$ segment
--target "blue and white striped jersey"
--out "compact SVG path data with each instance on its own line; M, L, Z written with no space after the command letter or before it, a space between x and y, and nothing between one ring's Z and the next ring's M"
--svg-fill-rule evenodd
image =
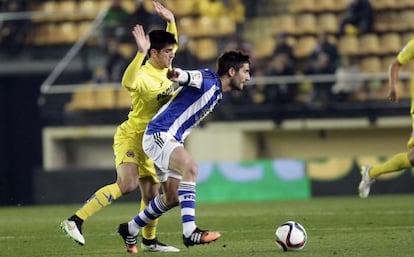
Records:
M202 74L201 83L193 86L191 81L188 86L183 86L179 89L178 93L165 104L152 119L147 126L146 134L153 134L157 132L167 132L172 134L178 142L183 143L186 136L190 133L192 128L198 125L208 114L212 112L217 103L222 99L222 87L221 82L217 73L209 69L199 70L196 74Z

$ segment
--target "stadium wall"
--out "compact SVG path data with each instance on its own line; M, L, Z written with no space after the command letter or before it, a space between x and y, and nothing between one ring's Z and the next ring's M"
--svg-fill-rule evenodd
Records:
M380 157L365 156L356 158L318 158L306 160L285 158L281 159L264 160L237 162L199 162L199 174L197 184L197 198L199 203L209 203L255 201L267 201L305 199L322 196L357 195L357 187L360 181L359 166L368 162L372 164L383 161ZM35 174L34 179L33 204L62 204L83 203L98 188L113 181L115 177L115 170L72 170L68 169L57 172L46 172L39 169ZM372 190L372 195L379 194L391 194L414 193L412 169L379 178ZM120 199L120 201L133 201L138 202L140 191L136 191Z

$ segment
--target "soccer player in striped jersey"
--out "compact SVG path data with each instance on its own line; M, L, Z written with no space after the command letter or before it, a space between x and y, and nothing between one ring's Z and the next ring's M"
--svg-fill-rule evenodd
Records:
M127 223L120 224L117 230L127 245L133 245L140 230L153 220L157 218L172 208L179 205L181 209L181 217L183 233L183 242L186 247L213 242L221 236L219 232L206 231L197 227L195 219L196 187L196 179L198 174L197 165L183 145L185 139L193 128L199 124L216 106L222 98L222 93L234 90L243 90L244 84L250 80L250 65L249 56L237 51L229 51L219 56L217 64L217 72L208 69L185 71L178 69L171 69L166 76L179 84L180 88L170 101L163 106L148 124L143 139L143 148L145 152L157 165L157 174L162 184L163 194L155 197L144 210Z
M141 209L145 208L149 201L159 193L160 184L156 174L153 161L149 159L142 149L142 138L147 124L156 113L172 96L174 90L173 83L165 76L171 65L177 46L177 32L174 15L166 8L154 0L154 7L159 16L167 21L167 30L155 30L146 35L140 25L135 26L132 32L136 42L138 51L135 57L126 69L122 79L122 85L130 92L132 104L127 120L118 127L115 135L113 148L115 156L115 162L117 173L117 182L101 187L92 195L76 213L61 223L62 230L77 243L84 246L85 240L82 233L82 224L87 219L122 196L136 189L139 181L141 193ZM143 230L143 236L141 247L144 251L167 252L179 252L177 248L159 242L156 237L156 231L157 219ZM128 252L135 253L139 251L135 245L127 249ZM143 66L143 62L148 53L148 60Z
M397 153L385 162L381 164L372 166L368 165L363 165L361 168L361 181L359 185L359 196L362 198L367 198L369 194L371 185L377 177L383 174L400 171L414 166L414 99L413 92L411 89L411 108L410 112L412 121L412 132L407 144L408 151ZM393 102L399 102L398 81L398 77L401 67L414 59L414 39L411 39L399 53L394 61L390 64L388 73L389 81L389 99Z

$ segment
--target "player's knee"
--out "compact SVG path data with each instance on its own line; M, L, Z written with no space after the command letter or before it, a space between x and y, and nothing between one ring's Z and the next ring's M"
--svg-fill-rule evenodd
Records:
M138 182L133 180L118 180L117 182L119 186L122 193L123 194L127 194L135 190L138 186Z

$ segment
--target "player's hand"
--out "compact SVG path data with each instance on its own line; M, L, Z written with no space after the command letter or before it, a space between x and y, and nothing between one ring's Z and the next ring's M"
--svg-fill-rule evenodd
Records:
M394 85L390 85L389 97L390 101L397 103L399 102L399 98L398 93L397 86L393 84Z
M180 72L182 72L182 70L177 68L172 68L167 71L167 78L172 81L174 82L178 82L178 77L179 79Z
M173 13L168 9L165 7L160 3L156 1L153 1L153 5L155 10L160 17L169 22L175 22L175 18Z
M145 33L143 28L142 25L136 25L133 29L133 31L132 32L136 42L137 46L139 52L146 54L148 50L150 47L150 43L149 36L146 34Z

